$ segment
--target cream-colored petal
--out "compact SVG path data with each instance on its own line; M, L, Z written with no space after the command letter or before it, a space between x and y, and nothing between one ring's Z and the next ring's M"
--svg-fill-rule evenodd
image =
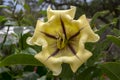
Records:
M48 68L53 72L53 75L57 76L61 73L62 69L61 64L62 64L62 60L61 59L52 57L48 58L50 55L48 51L44 49L44 50L36 55L35 54L35 58L39 60L41 62Z
M46 42L42 36L41 37L40 31L42 28L43 23L44 24L42 21L38 20L37 23L35 31L33 36L32 37L28 37L28 39L26 40L29 45L38 45L41 46L44 42L46 46Z
M79 51L77 54L79 58L80 59L75 58L71 59L73 60L70 64L70 66L73 72L76 72L79 67L89 59L92 55L92 53L86 50L82 51Z
M76 7L75 6L71 6L70 9L66 10L52 10L50 6L49 6L47 10L47 14L48 20L53 16L58 15L68 15L72 17L70 18L74 18L74 16L76 11Z
M93 32L93 31L90 26L88 21L85 15L83 15L77 20L80 22L80 26L83 26L83 30L81 32L81 36L85 36L83 35L87 36L86 42L95 42L99 40L99 36Z

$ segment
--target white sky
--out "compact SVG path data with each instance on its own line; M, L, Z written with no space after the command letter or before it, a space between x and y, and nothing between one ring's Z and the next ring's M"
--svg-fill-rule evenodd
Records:
M20 11L21 9L24 10L24 8L19 4L18 3L16 11ZM9 4L8 1L14 1L12 0L3 0L5 1L4 4L7 5ZM54 0L58 3L60 3L61 0ZM93 0L86 0L87 2L91 2ZM17 1L21 1L21 2L25 0L19 0ZM80 0L82 1L84 0Z

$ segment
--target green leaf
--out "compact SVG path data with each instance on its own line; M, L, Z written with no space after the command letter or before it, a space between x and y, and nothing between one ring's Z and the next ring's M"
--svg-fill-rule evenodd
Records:
M101 27L96 33L100 35L101 35L109 28L110 24L105 24L107 25L101 26Z
M9 7L4 5L0 5L0 8L9 8Z
M38 80L36 79L40 76L36 73L34 72L30 72L26 73L27 72L23 73L23 77L24 76L21 80Z
M38 79L39 80L46 80L46 76L43 76Z
M28 33L23 34L21 33L22 34L18 33L18 34L20 38L19 39L19 46L22 48L20 49L24 49L28 48L29 45L26 43L26 39L30 36L32 35L28 32Z
M117 24L115 22L111 22L111 23L103 25L100 25L100 29L97 31L95 32L100 35L104 34L104 33L107 29L111 29L111 27L109 26Z
M41 10L40 13L41 15L45 15L46 17L46 10Z
M100 16L102 16L110 12L106 10L106 11L97 12L93 17L90 23L91 26L94 26L94 23L96 19Z
M9 69L5 67L0 67L0 74L5 72L9 71Z
M92 66L97 63L98 64L100 64L96 62L100 62L99 61L103 55L104 54L100 54L104 52L103 51L107 49L109 47L110 41L107 39L104 40L97 43L88 43L85 45L86 49L87 49L93 53L93 55L87 62L87 66Z
M4 16L0 16L0 22L1 22L6 18Z
M16 26L18 24L14 21L8 21L4 24L7 26Z
M39 0L38 3L38 5L40 5L45 1L43 0Z
M107 35L107 38L115 44L120 47L120 39L118 37L110 35Z
M100 65L102 69L104 74L106 74L110 79L111 80L120 80L120 62L105 62L107 63L102 63L104 64Z
M96 68L90 67L86 69L81 73L79 73L79 74L76 78L78 79L76 80L81 80L79 79L84 80L92 80L92 77L91 72Z
M0 80L12 80L12 76L7 72L2 72L4 73L0 74Z
M77 72L76 80L93 80L93 78L98 77L101 75L101 69L97 68L97 66L93 66L89 67L78 73Z
M116 9L120 11L120 7L119 5Z
M120 30L115 28L111 31L113 32L115 36L120 36Z
M71 80L71 78L72 78L74 73L72 71L69 65L64 63L63 65L62 63L62 71L60 75L58 76L60 77L64 80Z
M28 4L24 4L24 8L28 11L26 12L30 12L30 10L31 10L29 5Z
M3 25L7 20L4 16L0 16L0 25Z
M25 54L15 54L11 55L7 57L1 61L0 62L0 66L6 66L19 64L24 65L29 65L36 66L40 66L44 65L41 63L36 59L35 59L33 55Z

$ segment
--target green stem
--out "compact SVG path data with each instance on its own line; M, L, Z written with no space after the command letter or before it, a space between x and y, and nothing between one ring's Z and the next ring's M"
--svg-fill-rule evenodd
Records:
M23 50L24 49L23 42L23 33L20 33L20 39L19 40L20 44L18 45L20 45L20 49ZM21 27L21 24L19 20L17 20L18 26Z
M21 42L21 50L23 50L24 49L23 44L23 37L21 32L20 36L21 40L20 44Z
M1 50L2 50L7 38L10 26L8 26L7 32L1 45Z

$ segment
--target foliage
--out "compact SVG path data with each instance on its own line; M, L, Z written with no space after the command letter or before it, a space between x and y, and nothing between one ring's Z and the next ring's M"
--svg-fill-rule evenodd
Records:
M0 80L120 80L120 69L119 71L120 65L120 13L120 1L118 0L91 0L91 2L87 2L87 0L59 0L62 2L57 2L57 0L12 0L7 2L9 3L5 5L4 0L0 0L0 31L6 28L6 32L4 34L0 33ZM63 70L60 76L53 76L51 72L41 63L34 58L34 55L41 51L43 47L35 46L31 46L26 43L26 41L27 37L32 36L33 30L34 32L34 27L38 18L42 19L46 22L46 10L45 10L50 3L53 9L64 9L69 8L71 4L72 5L77 6L77 13L75 18L77 19L78 18L78 14L80 15L85 14L91 19L90 22L91 27L96 33L100 35L101 39L96 43L86 43L85 47L93 53L93 56L84 64L79 69L76 73L74 73L70 70L69 65L65 64L62 65L63 69ZM9 33L12 27L14 28L13 31L15 33ZM20 5L22 7L19 9Z

